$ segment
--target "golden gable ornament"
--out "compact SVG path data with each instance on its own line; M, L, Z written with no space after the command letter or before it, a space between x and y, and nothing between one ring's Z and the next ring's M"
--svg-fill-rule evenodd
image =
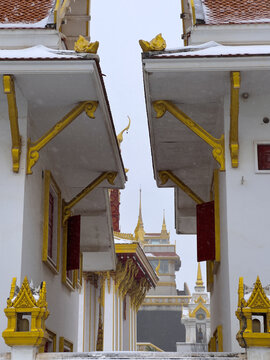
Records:
M13 278L9 297L7 300L7 306L4 311L8 319L8 324L7 329L3 331L2 335L7 345L12 346L43 346L47 338L47 335L45 329L45 321L50 313L47 308L46 295L46 283L43 281L38 289L31 287L28 282L27 277L25 277L20 290L16 284L16 278Z
M270 347L270 301L264 289L258 276L253 288L254 289L248 289L248 287L244 285L242 276L239 280L238 299L238 306L236 314L240 324L240 329L236 336L240 346L245 348L252 347Z

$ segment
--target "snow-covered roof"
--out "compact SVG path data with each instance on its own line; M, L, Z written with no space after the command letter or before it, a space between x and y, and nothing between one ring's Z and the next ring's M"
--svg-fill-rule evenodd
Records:
M212 41L201 45L181 47L177 49L166 50L161 52L150 52L148 57L153 58L163 58L165 57L170 58L193 57L213 57L236 56L243 56L266 55L270 55L270 45L261 45L239 46L225 46Z
M195 4L201 1L203 9L204 15L204 20L206 24L213 25L229 24L252 23L270 23L270 2L263 0L243 0L239 1L231 0L195 0ZM200 18L201 13L199 11L198 16L196 11L196 18ZM197 10L195 6L195 11Z
M98 59L97 55L85 53L76 53L75 51L65 50L56 50L48 48L42 45L38 45L33 47L23 49L9 50L0 50L0 60L8 60L6 59L17 60L21 59L28 60L35 60L40 59L44 60L49 59L69 59L73 60L78 59L82 60L83 59L94 59L92 58Z
M24 27L22 28L29 27L43 28L47 25L49 17L53 10L55 4L55 0L8 0L0 0L0 28L13 27L13 28Z
M129 244L138 243L132 240L125 239L119 238L115 236L114 235L115 244Z

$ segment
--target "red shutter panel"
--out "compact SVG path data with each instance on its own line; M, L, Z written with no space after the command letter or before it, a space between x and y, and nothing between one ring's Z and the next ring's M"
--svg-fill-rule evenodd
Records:
M111 209L112 219L113 231L120 232L119 222L120 216L120 191L117 189L112 189L110 192L110 199Z
M210 201L212 202L207 202L202 204L198 204L196 208L197 210L197 261L200 262L200 261L215 260L215 222L214 205L214 201Z
M72 270L79 269L80 265L80 215L76 215L78 216L73 216L68 219L67 245L67 271Z
M259 144L258 146L257 144L258 162L258 170L270 170L270 144Z

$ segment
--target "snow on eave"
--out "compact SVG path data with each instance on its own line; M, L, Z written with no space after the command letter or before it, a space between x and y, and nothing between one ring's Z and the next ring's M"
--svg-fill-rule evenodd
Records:
M230 56L251 56L258 55L256 56L265 55L270 55L270 45L259 45L237 46L229 46L221 45L217 43L213 42L209 42L198 46L192 46L182 47L178 49L168 50L162 52L156 53L153 52L147 57L152 58L168 58L197 57L207 57Z
M38 45L36 46L23 49L7 50L0 50L0 60L37 60L44 59L42 60L49 59L69 59L73 60L78 59L98 59L98 56L94 54L82 53L76 53L75 51L65 50L56 50L48 48L42 45Z
M33 23L10 23L8 22L4 23L0 23L0 29L3 28L45 28L48 23L48 18L49 20L50 14L43 19L37 22Z

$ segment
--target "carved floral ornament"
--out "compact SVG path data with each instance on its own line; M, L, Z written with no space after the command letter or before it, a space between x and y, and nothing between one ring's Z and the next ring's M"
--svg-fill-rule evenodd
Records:
M154 51L162 51L166 49L166 42L161 33L159 34L149 42L144 40L139 40L139 43L143 51L143 52Z
M79 53L89 53L96 54L99 46L99 42L98 41L94 42L91 43L87 40L81 35L80 35L74 46L74 50Z
M123 299L127 295L129 295L131 300L131 304L137 311L142 303L146 295L146 293L151 287L149 280L145 277L140 279L136 279L139 269L133 259L128 259L123 265L119 260L115 271L88 273L85 275L91 284L97 287L98 279L100 280L101 290L101 296L100 300L102 305L104 305L104 301L106 280L107 280L107 284L108 294L111 290L111 280L115 282L115 289Z

